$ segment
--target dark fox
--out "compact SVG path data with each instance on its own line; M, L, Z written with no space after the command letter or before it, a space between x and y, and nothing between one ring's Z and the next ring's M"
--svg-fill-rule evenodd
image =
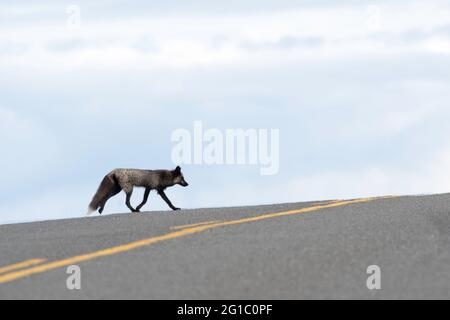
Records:
M180 167L178 167L174 170L148 170L126 169L117 169L105 176L98 189L89 206L88 214L97 210L101 215L108 200L119 193L123 190L126 194L126 206L133 212L140 212L140 210L147 202L151 190L156 190L162 198L172 210L181 210L174 206L164 192L166 188L176 185L180 185L184 187L189 185L185 180ZM145 191L144 198L142 202L136 209L131 206L130 202L134 187L144 187Z

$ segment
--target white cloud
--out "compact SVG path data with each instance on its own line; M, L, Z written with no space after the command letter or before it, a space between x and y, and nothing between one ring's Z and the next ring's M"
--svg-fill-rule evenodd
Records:
M426 46L431 52L441 54L450 54L450 38L441 36L434 36L426 42Z
M365 6L318 8L308 8L281 12L226 15L205 15L179 14L140 19L126 18L106 24L89 20L83 23L81 30L68 30L61 20L48 25L39 25L33 28L16 26L12 28L4 27L0 36L0 42L17 41L31 47L26 53L0 56L0 67L23 67L42 70L75 70L80 68L121 69L135 68L144 69L188 67L223 65L256 65L260 66L298 63L365 54L389 55L417 51L448 52L448 39L432 38L427 41L398 45L386 42L392 34L400 34L413 30L431 30L447 23L450 10L447 6L439 10L416 2L406 7L397 3L380 5L382 18L382 32L387 36L369 37L374 32L367 27L367 20L372 19ZM313 46L298 42L298 47L283 47L283 39L321 39L319 45ZM281 45L260 45L261 51L248 50L242 43L277 44ZM139 42L152 40L152 50L143 50ZM65 45L65 50L54 50L57 43ZM223 39L221 46L213 45L218 37Z
M226 186L218 191L212 188L200 192L195 199L191 199L186 195L180 194L181 202L190 202L195 207L214 206L212 207L230 206L230 199L234 199L232 205L266 204L338 199L346 199L394 195L415 195L445 193L450 191L450 148L445 151L433 156L426 167L418 167L414 170L401 167L370 167L362 169L344 171L331 171L295 177L283 181L271 182L267 186L259 181L257 189L249 182L241 181L238 185Z
M449 118L450 80L445 67L448 61L450 7L447 1L431 1L379 1L379 24L375 29L371 23L375 11L360 2L326 3L307 5L270 3L276 10L240 10L194 10L176 6L170 10L128 10L112 12L114 5L81 3L82 29L68 30L64 6L7 5L0 5L0 78L3 106L0 110L0 148L7 151L0 159L0 165L8 170L3 180L1 213L24 218L61 217L76 216L83 210L97 185L77 187L117 166L167 167L170 156L170 132L181 126L190 128L193 120L201 119L209 126L223 128L281 128L283 173L269 181L253 175L252 167L241 171L218 167L212 172L202 167L193 169L191 176L197 180L189 190L173 190L174 202L191 207L344 198L392 193L420 193L447 191L449 156L444 141L450 132L445 120ZM122 196L110 202L107 212L124 211ZM148 208L166 209L158 199ZM30 183L39 183L39 190L31 190Z
M48 190L44 190L38 189L36 193L32 196L23 201L4 203L0 204L0 223L10 223L28 221L62 219L66 218L81 217L85 216L90 199L86 194L86 187L78 187L71 185L68 185Z
M19 112L14 111L8 108L0 107L0 136L2 155L0 158L0 165L3 171L2 178L1 192L6 192L11 189L14 190L21 185L33 183L41 177L51 171L49 164L53 164L58 157L58 145L56 140L52 134L41 124L36 120Z

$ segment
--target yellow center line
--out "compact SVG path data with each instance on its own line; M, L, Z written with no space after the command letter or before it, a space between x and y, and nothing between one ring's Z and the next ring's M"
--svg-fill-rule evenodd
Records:
M330 204L340 202L343 200L332 200L327 202L326 203L326 204Z
M169 229L174 230L184 229L186 228L199 226L213 224L221 221L219 220L216 220L212 221L207 221L193 224L177 226L172 227Z
M35 274L41 273L60 268L102 257L109 256L152 245L160 242L174 239L200 233L208 230L221 227L265 220L282 217L308 213L320 210L370 202L380 199L393 198L391 197L384 197L382 198L372 198L344 201L320 205L282 212L267 214L240 219L221 222L205 225L191 227L166 234L121 245L81 255L55 261L27 269L9 273L4 275L0 275L0 284L9 282Z
M8 265L9 266L0 267L0 274L1 274L28 267L42 263L46 261L46 259L31 259L25 261L14 264Z

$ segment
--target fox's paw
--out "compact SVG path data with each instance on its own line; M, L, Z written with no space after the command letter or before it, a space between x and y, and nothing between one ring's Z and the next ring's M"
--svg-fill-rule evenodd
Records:
M173 208L174 211L180 211L182 209L180 208Z

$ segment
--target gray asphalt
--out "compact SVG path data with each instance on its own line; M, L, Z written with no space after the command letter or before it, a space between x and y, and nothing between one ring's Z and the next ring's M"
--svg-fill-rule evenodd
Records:
M129 251L80 263L82 290L68 290L66 286L66 266L0 284L0 299L450 299L450 195L427 196L395 198L326 209L309 213L221 227L161 242ZM215 220L232 220L312 206L317 203L290 204L234 208L184 210L175 214L169 211L110 215L87 218L0 226L0 267L35 258L45 258L50 262L173 232L171 227ZM366 272L368 265L378 265L381 269L381 290L369 291L365 283L369 276Z

